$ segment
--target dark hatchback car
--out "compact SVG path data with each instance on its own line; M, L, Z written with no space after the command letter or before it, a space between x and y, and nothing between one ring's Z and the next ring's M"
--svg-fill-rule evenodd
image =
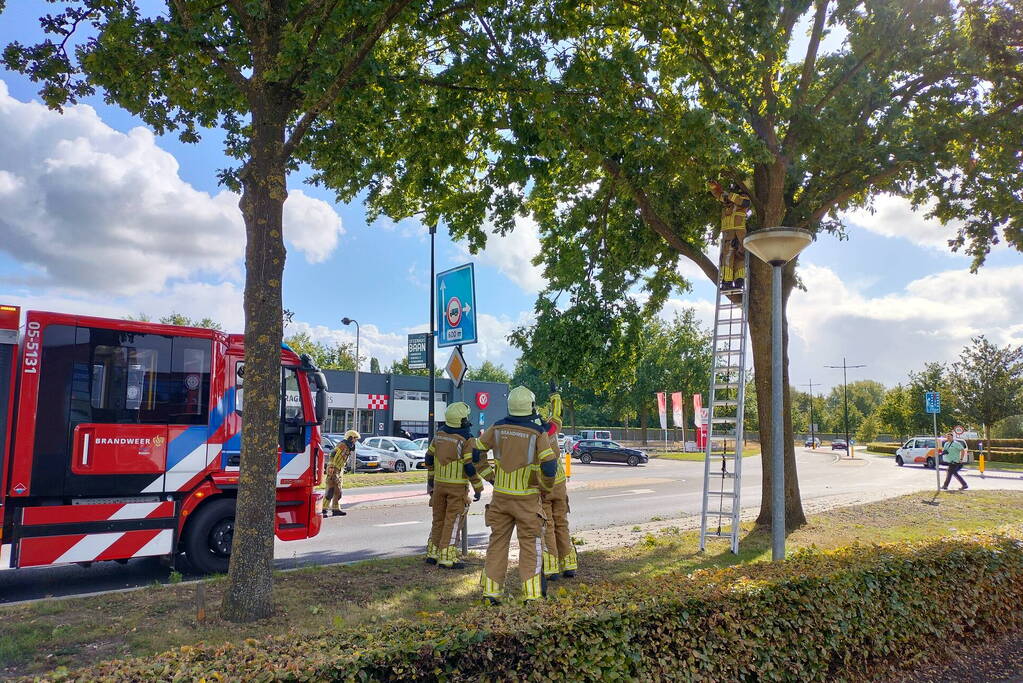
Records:
M848 444L843 440L834 440L831 444L831 450L844 450L848 451Z
M615 442L604 440L583 440L573 445L572 457L578 459L584 464L595 462L625 463L631 466L648 463L648 455L638 450L626 448Z

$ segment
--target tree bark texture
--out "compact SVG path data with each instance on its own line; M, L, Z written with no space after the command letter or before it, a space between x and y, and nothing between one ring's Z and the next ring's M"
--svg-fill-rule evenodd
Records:
M285 164L282 152L285 138L284 115L269 106L254 108L251 157L242 172L243 192L240 204L246 227L246 274L244 296L245 324L245 393L240 474L233 541L227 587L222 606L222 615L227 620L241 622L265 618L273 613L273 573L274 528L281 396L282 280L286 254L283 239L283 205L287 197Z

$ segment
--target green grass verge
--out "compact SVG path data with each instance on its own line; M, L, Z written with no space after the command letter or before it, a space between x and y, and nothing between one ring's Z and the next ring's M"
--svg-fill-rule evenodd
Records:
M427 480L425 469L402 473L376 472L358 473L354 474L348 473L344 475L343 486L345 490L357 488L392 485L425 484ZM321 483L317 488L323 490L325 485Z
M472 557L463 572L427 568L420 557L362 562L354 565L310 568L277 574L275 594L277 612L273 618L252 624L236 625L221 621L216 614L225 583L222 577L207 581L207 620L196 621L196 586L188 584L156 586L132 592L0 607L0 678L43 673L61 665L75 667L129 655L147 655L201 642L217 644L275 635L297 638L326 631L349 632L398 618L420 619L434 613L459 614L478 602L480 557ZM939 509L921 503L931 495L917 494L866 505L836 509L810 518L809 524L789 535L788 549L841 547L856 543L903 542L991 530L1003 524L1023 523L1023 491L972 491L968 494L941 495ZM670 528L641 538L636 546L581 552L579 578L558 584L557 591L588 591L588 586L634 580L653 581L663 575L769 559L770 536L747 525L739 556L732 556L724 543L713 543L705 554L698 553L697 533ZM516 591L518 581L509 573L508 589Z
M706 455L702 452L688 453L690 452L663 452L649 451L648 456L652 459L674 460L681 461L703 462ZM760 444L746 446L743 451L743 457L759 456L761 452Z

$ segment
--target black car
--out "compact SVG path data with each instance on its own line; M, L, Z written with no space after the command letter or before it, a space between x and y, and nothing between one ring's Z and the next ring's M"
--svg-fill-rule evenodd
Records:
M843 440L834 440L831 444L831 450L848 450L848 444Z
M583 440L573 446L572 457L578 459L584 464L595 462L625 463L631 466L648 463L648 455L638 450L626 448L615 442L606 440Z

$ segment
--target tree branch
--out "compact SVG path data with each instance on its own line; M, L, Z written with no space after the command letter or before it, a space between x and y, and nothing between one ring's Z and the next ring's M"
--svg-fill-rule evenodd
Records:
M836 206L841 204L848 200L856 194L896 175L905 168L906 162L897 162L884 169L864 179L855 185L846 188L836 193L830 198L826 200L813 212L809 218L801 222L798 227L810 227L818 222Z
M714 263L703 252L679 237L653 207L646 193L628 180L618 163L611 159L603 158L601 163L604 168L616 181L621 183L628 189L639 209L641 216L646 224L666 241L671 247L697 265L713 283L717 282L718 270Z
M172 0L175 8L180 17L182 25L189 31L197 34L194 41L198 48L215 63L241 92L247 96L251 95L250 82L241 72L238 68L227 59L211 44L200 37L191 16L186 8L184 0Z
M793 100L792 109L795 110L801 107L816 65L817 56L826 18L828 0L818 0L813 27L807 49L799 82Z
M332 83L318 100L306 110L290 133L283 149L284 158L289 158L317 117L335 100L357 70L364 62L382 35L391 25L400 12L410 4L413 0L395 0L379 18L354 55L340 70Z
M848 71L840 77L817 103L812 110L814 116L819 114L827 103L837 92L844 85L857 73L866 65L866 63L876 55L877 51L876 48L869 51Z

